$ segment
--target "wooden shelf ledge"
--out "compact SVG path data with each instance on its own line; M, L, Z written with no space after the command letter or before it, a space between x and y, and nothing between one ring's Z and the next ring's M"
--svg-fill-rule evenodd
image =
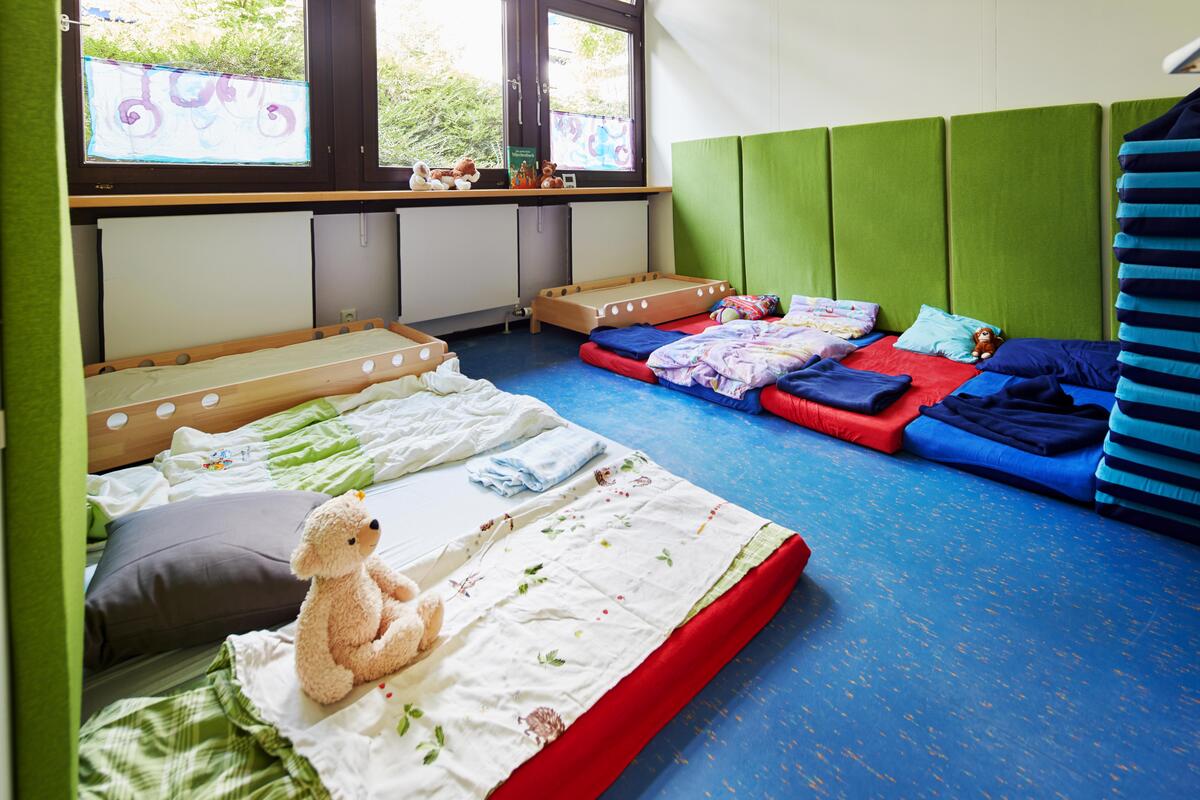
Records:
M185 206L276 204L307 204L331 202L416 201L433 204L463 202L484 199L509 198L516 200L533 197L582 197L660 194L670 192L670 186L633 186L629 187L600 187L565 189L535 189L531 190L485 189L414 192L408 190L364 191L353 190L339 191L151 194L93 195L72 195L68 200L71 209Z

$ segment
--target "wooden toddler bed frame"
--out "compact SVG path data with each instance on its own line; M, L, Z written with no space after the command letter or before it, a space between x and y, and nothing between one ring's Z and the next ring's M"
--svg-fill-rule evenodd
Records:
M540 290L532 303L531 333L539 333L543 322L586 334L600 325L619 327L638 323L657 324L705 312L718 300L737 293L728 282L673 274L648 272L626 276Z
M412 343L371 357L356 357L183 393L92 410L88 414L89 471L96 472L147 460L169 446L175 429L185 426L211 432L231 430L265 416L320 397L357 392L371 384L430 371L453 356L445 342L405 326L375 318L102 362L84 367L85 378L131 368L158 366L168 367L292 345L358 331L385 329L409 339Z

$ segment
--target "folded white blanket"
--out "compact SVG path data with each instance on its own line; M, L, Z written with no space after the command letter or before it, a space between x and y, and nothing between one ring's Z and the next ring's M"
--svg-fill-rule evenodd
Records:
M466 465L470 479L508 498L526 489L540 493L567 479L593 458L605 451L606 445L599 438L582 430L569 427L558 427L540 434L507 451L475 459Z

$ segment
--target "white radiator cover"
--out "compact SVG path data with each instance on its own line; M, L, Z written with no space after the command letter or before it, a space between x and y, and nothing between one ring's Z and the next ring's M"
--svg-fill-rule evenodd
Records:
M578 202L569 204L571 217L571 283L578 283L621 276L648 271L648 200L628 201Z
M400 322L412 323L443 318L478 311L512 306L518 302L518 206L514 204L473 206L458 206L450 207L397 209Z
M113 359L312 327L313 311L311 211L100 219L102 268L103 358Z

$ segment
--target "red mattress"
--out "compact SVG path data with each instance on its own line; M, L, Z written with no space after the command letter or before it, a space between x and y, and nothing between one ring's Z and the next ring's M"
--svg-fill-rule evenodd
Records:
M523 800L527 798L595 798L609 786L657 732L699 692L771 618L786 601L808 561L811 552L799 535L788 538L775 552L717 600L676 631L661 646L571 725L564 734L519 768L490 797L494 800Z
M901 449L903 429L919 414L919 406L935 404L978 373L973 365L955 362L943 357L919 354L893 348L896 336L888 336L845 357L842 362L845 366L895 375L908 373L913 379L912 387L896 402L879 415L865 415L829 407L782 392L774 385L765 387L760 398L764 409L789 421L838 438L888 453L895 453Z

